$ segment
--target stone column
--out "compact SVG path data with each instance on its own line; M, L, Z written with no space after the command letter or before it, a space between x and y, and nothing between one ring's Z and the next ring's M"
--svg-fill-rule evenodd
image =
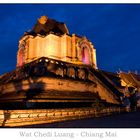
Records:
M96 49L93 49L93 58L94 68L97 69L97 64L96 53Z
M75 61L76 59L76 39L75 34L72 34L72 39L71 37L72 45L72 61Z

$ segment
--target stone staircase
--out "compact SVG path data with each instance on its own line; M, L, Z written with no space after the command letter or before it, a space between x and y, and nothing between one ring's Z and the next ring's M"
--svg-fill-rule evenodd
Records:
M91 73L93 74L97 81L97 89L98 93L102 100L107 100L105 101L113 103L117 104L120 104L120 100L119 98L122 94L107 78L98 70L97 70L90 68Z

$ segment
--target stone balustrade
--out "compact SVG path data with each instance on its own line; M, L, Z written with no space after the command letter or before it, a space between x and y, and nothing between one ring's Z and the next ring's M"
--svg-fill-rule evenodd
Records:
M101 110L96 110L92 108L78 108L60 109L47 109L23 110L0 110L0 126L3 127L18 127L22 126L26 127L27 125L42 124L57 122L68 120L80 119L84 118L101 117L109 115L117 114L122 112L126 112L126 109L124 108L115 107L111 107L109 108L105 108Z

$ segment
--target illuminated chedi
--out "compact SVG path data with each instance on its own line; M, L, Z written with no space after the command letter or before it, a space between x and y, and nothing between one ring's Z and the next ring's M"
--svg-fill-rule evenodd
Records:
M119 77L117 75L106 73L98 69L97 70L96 55L96 51L94 47L90 41L85 37L81 37L74 34L70 35L68 30L65 24L56 21L52 19L50 19L46 16L41 16L38 20L32 30L27 32L23 35L19 41L17 56L17 66L15 70L11 72L5 74L0 77L0 99L1 107L4 106L5 107L13 105L19 108L29 108L25 105L30 105L35 109L38 105L43 108L48 107L54 108L77 107L86 107L108 105L112 104L116 105L120 104L120 97L122 94L119 89L122 87L114 84L114 81L119 81ZM109 79L111 75L114 79Z
M22 66L22 65L33 61L37 59L42 57L46 57L54 59L72 63L77 64L83 64L92 66L93 68L97 68L96 59L96 51L94 47L90 41L85 37L80 37L74 34L70 35L68 30L65 24L56 21L48 18L47 16L43 16L38 19L38 20L36 24L33 29L29 32L26 32L19 42L19 47L17 55L17 66Z
M97 69L96 58L96 51L94 47L90 41L85 37L80 37L74 34L70 35L68 30L65 24L56 21L48 18L47 16L42 16L37 22L31 31L26 32L19 41L19 46L17 54L17 65L16 69L11 72L4 74L0 76L0 108L11 108L11 105L14 108L28 108L28 106L35 108L39 107L40 108L59 108L90 107L97 107L99 108L103 106L121 105L122 103L121 97L125 94L125 90L128 86L139 89L140 85L140 78L136 75L128 74L120 74L107 72ZM122 80L125 85L121 83Z

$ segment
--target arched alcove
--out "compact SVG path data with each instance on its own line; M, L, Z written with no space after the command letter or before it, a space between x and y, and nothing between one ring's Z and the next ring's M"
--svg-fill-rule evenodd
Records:
M90 64L90 58L89 49L87 47L83 47L82 50L82 60L84 64Z
M24 64L24 49L22 48L21 47L18 53L18 57L17 61L18 59L18 64L16 65L21 66Z

